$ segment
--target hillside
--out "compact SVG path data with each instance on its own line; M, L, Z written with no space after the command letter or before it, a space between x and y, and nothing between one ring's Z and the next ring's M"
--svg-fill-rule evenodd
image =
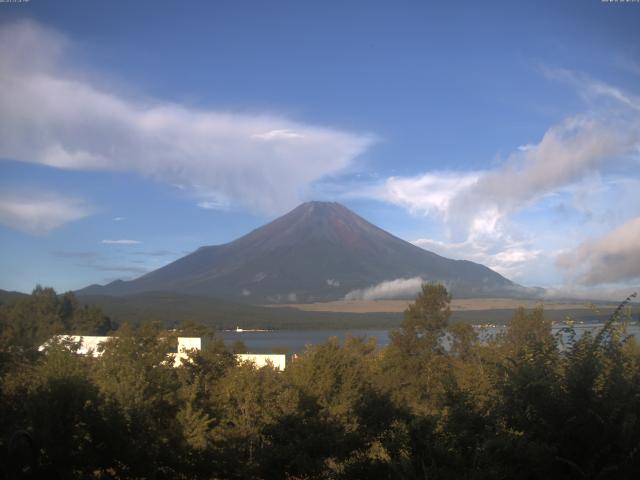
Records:
M246 329L256 328L265 329L322 329L389 328L398 326L403 315L398 312L364 313L306 312L291 308L277 308L231 303L208 297L190 296L178 293L156 292L138 294L118 297L94 295L79 295L79 299L84 303L99 306L111 319L120 324L127 322L135 324L150 320L161 322L166 327L176 327L184 322L193 321L218 329L232 329L238 327Z
M255 304L311 302L338 300L350 292L395 279L420 277L426 281L439 281L445 283L455 297L518 296L524 289L487 267L470 261L448 259L413 245L377 227L338 203L310 202L301 205L285 215L228 244L202 247L192 253L141 277L130 281L116 281L104 286L93 285L77 292L82 295L102 295L119 296L155 291L176 292L191 295L212 297Z
M28 295L24 293L13 291L9 291L0 289L0 304L6 303L10 303L23 298L28 298Z

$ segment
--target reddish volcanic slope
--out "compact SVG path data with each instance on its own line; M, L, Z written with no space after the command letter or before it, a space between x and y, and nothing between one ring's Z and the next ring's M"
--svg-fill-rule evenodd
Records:
M163 267L132 281L117 281L105 286L90 286L78 293L83 294L124 295L149 291L172 291L196 295L203 295L254 303L282 303L336 300L355 289L361 289L385 281L401 278L421 277L427 280L444 281L457 296L512 296L520 289L517 285L487 267L473 262L447 259L398 238L370 223L338 203L311 202L300 205L290 212L234 241L223 245L201 247L196 251Z

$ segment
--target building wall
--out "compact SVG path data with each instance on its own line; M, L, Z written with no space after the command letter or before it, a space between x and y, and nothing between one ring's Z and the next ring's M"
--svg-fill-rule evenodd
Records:
M178 345L177 352L174 357L174 367L178 367L181 366L183 360L187 360L189 351L194 350L201 351L201 337L178 337Z
M69 335L57 335L52 338L58 341L66 341L80 344L77 353L83 355L90 355L97 357L102 355L101 345L114 337L104 336L91 336ZM170 354L174 359L174 366L180 366L183 360L188 359L188 352L192 350L201 350L201 338L197 337L177 337L177 353ZM50 342L47 342L38 348L42 352Z
M57 335L52 338L58 341L68 341L80 344L77 353L83 355L90 355L97 357L102 355L101 345L114 337L104 336ZM248 362L253 363L257 369L269 365L278 370L284 370L286 365L286 356L283 354L236 354L235 357L241 362ZM201 350L202 346L202 341L200 337L177 337L177 352L169 354L174 358L173 366L177 367L181 366L182 362L188 358L189 351L194 350ZM42 352L51 341L49 341L38 348Z
M102 352L99 347L104 343L108 341L111 337L107 336L91 336L69 335L56 335L51 339L61 342L71 342L80 344L77 353L83 355L91 355L95 357L101 356ZM39 351L43 351L51 341L51 340L39 347Z
M286 365L286 355L282 354L236 354L236 358L241 362L249 362L254 364L258 368L270 365L277 370L284 370Z

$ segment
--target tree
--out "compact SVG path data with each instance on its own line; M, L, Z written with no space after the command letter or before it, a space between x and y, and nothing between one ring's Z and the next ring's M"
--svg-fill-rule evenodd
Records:
M102 356L97 359L93 374L93 380L100 390L105 402L106 414L116 419L111 425L115 436L128 439L115 453L114 463L122 467L120 474L125 477L148 476L151 471L162 469L172 471L178 462L179 452L177 446L182 440L182 432L176 419L179 409L177 398L178 383L176 370L170 357L171 343L158 325L147 323L135 329L127 325L122 326L113 338L106 342Z
M382 370L381 382L384 389L399 405L408 406L415 412L426 413L434 410L439 396L444 393L443 386L444 375L450 367L450 362L442 342L450 315L450 296L445 287L439 284L423 284L421 290L416 299L404 312L404 318L399 329L391 332L391 343L384 353L381 366Z
M404 313L404 318L399 330L392 332L391 341L393 345L406 355L417 355L428 351L435 352L442 352L442 347L439 342L448 324L451 313L450 308L451 297L445 287L440 284L424 283L415 301L407 307Z
M250 363L245 362L227 371L226 375L218 382L214 400L218 411L218 421L210 434L220 450L221 469L227 473L225 477L232 476L230 472L242 478L253 478L258 465L256 460L259 456L260 450L266 447L264 429L278 420L281 416L289 414L295 411L298 400L297 391L287 388L280 373L270 367L256 368Z
M110 331L113 327L110 320L99 307L85 305L81 307L72 291L59 296L54 289L37 285L30 296L5 305L0 305L0 349L16 348L25 349L36 349L56 334L103 335Z

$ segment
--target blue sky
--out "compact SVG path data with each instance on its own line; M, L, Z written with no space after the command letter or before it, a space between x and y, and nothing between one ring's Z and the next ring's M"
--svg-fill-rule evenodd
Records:
M32 2L0 4L0 288L27 291L40 282L62 291L143 274L202 246L227 242L310 199L338 201L392 233L443 255L480 261L524 285L549 287L564 293L626 291L640 284L640 87L640 5L596 1L510 2L162 2Z

